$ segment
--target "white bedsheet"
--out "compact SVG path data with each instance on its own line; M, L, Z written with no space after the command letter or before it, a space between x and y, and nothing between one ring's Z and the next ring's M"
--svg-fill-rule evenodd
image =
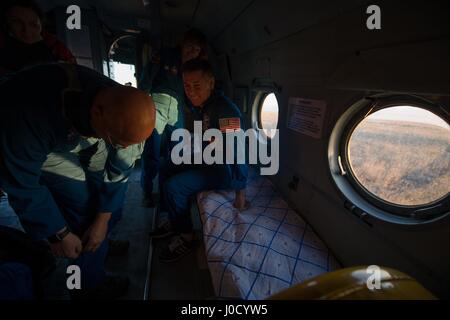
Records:
M247 195L252 207L243 212L239 212L231 205L234 198L234 192L216 191L207 191L200 193L197 197L203 228L203 236L208 264L217 298L263 299L284 289L310 278L326 272L334 270L340 267L333 255L313 231L297 213L288 207L287 203L277 194L271 182L266 178L257 176L252 170L247 188Z

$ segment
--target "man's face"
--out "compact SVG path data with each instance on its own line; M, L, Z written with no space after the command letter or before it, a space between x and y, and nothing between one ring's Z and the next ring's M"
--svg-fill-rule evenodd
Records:
M39 17L32 9L23 7L15 6L8 11L6 16L7 24L10 36L24 43L29 44L33 44L41 40L42 25Z
M189 71L183 73L183 79L185 92L187 96L192 103L195 107L199 107L203 105L210 96L214 88L214 77L203 73L203 71Z
M191 42L187 42L183 44L181 49L182 53L182 61L183 63L196 58L198 57L201 51L201 47Z

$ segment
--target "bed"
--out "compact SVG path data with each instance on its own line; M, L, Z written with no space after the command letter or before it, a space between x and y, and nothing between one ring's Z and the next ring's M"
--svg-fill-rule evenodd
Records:
M303 220L299 214L292 210L276 191L269 179L257 175L254 169L250 173L247 189L247 196L251 203L250 208L240 213L233 207L234 191L205 191L197 194L197 201L203 226L203 237L208 265L211 275L216 297L220 299L234 299L257 300L266 298L282 290L315 276L340 268L339 264L331 252L307 223Z

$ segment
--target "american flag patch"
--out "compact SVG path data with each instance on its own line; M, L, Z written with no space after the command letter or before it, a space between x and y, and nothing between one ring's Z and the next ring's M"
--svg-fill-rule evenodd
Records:
M223 132L239 130L241 127L240 122L240 118L238 117L234 118L227 118L219 119L219 123L220 131Z

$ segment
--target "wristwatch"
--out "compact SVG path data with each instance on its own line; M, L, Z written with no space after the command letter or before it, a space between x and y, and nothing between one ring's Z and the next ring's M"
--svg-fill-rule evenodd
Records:
M66 226L63 230L47 238L50 243L54 243L61 242L70 232L70 231Z

